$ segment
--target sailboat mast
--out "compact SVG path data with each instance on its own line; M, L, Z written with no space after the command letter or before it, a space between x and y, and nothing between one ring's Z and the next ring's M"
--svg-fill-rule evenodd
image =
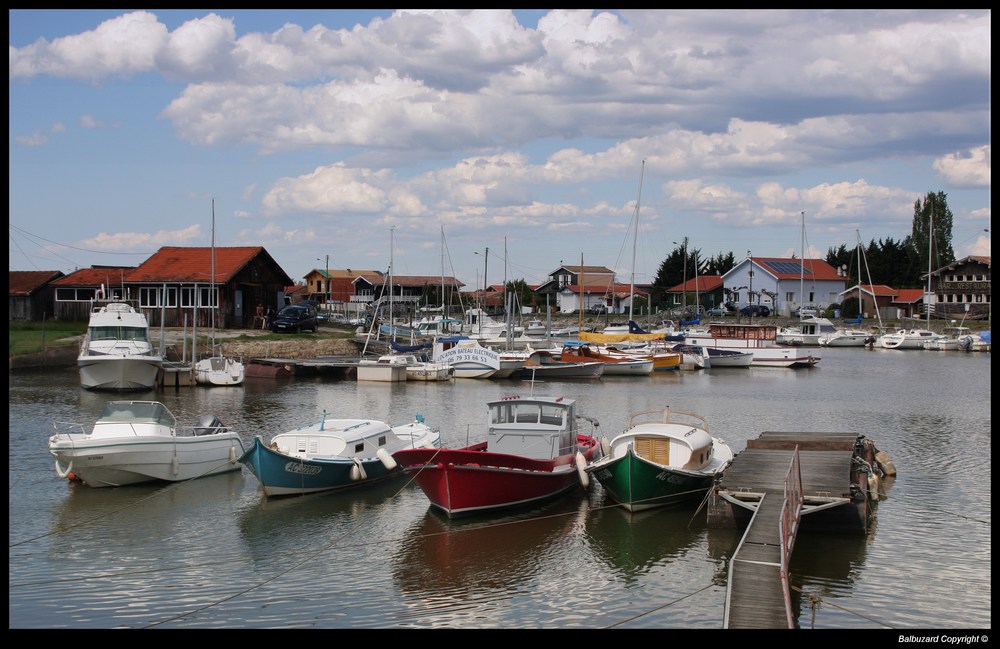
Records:
M803 314L802 309L805 303L804 294L804 278L805 232L805 212L801 211L801 232L800 255L800 294L799 316L801 321L803 318Z
M212 224L211 247L211 284L210 299L214 302L211 316L212 332L212 355L215 356L215 344L216 346L215 330L216 326L215 315L218 308L218 300L215 293L215 224L214 197L211 202L212 208Z
M927 289L925 299L925 304L927 327L930 330L930 323L932 302L931 293L931 279L933 255L933 232L934 224L933 220L934 212L934 204L932 199L929 217L928 252L928 270Z
M637 236L639 225L639 215L644 174L645 158L642 161L639 186L637 196L634 221L635 229L633 233L632 261L631 265L630 282L629 309L629 321L634 320L634 300L635 292L634 287L635 265L636 256Z

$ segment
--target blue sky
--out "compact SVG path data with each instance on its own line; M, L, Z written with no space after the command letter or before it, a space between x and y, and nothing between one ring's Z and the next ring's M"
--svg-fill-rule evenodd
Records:
M910 233L914 203L928 192L944 191L954 216L953 246L957 255L990 255L991 115L991 12L987 10L658 10L290 11L228 10L9 10L9 269L72 271L90 265L138 264L162 246L210 246L213 198L217 246L262 245L296 281L329 258L331 268L374 269L409 275L454 275L471 287L513 278L539 283L562 263L608 266L629 282L634 248L636 282L652 281L659 264L684 238L704 255L787 256L801 254L803 211L808 256L823 257L829 248L889 238L900 241Z

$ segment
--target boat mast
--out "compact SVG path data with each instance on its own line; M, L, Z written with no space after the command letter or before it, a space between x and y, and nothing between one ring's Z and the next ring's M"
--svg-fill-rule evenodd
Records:
M801 211L801 232L800 255L800 301L799 312L800 322L803 318L803 314L802 310L804 306L804 278L805 232L805 212Z
M211 317L212 331L212 346L211 355L215 356L216 342L215 332L216 324L215 317L218 306L218 300L215 293L215 224L214 197L211 202L212 208L212 225L211 248L211 285L210 298L214 303Z
M928 268L927 291L925 297L925 307L926 313L927 329L930 329L930 323L932 303L931 292L931 287L933 252L933 227L934 203L932 197L929 218L928 249Z
M635 293L634 286L635 264L637 239L637 235L639 226L639 213L640 209L641 195L644 173L645 160L643 158L641 168L640 179L637 196L634 219L635 229L633 233L632 261L630 279L629 312L629 321L634 320L634 301Z

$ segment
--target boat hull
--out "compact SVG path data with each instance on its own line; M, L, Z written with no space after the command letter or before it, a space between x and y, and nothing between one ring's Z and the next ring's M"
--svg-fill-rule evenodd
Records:
M589 469L611 498L628 511L634 512L655 508L677 506L702 498L713 483L714 476L681 471L648 461L636 455L630 445L626 454L617 458L607 458Z
M232 358L220 357L213 357L200 360L195 366L195 378L197 384L213 386L234 386L243 384L245 376L245 368L243 363Z
M246 465L257 478L266 496L302 495L311 493L356 487L403 475L399 468L389 469L378 457L354 460L346 458L316 459L305 459L290 456L271 449L258 437L251 448L237 460ZM356 469L359 464L363 472Z
M158 356L124 356L98 355L96 356L82 356L78 358L81 386L90 390L115 390L124 391L149 390L157 386L162 366L162 358Z
M410 449L394 453L393 457L407 474L411 475L424 492L433 506L452 518L526 506L558 497L574 489L586 488L575 462L575 454L562 455L552 459L535 459L486 451L487 442L483 442L463 449ZM589 463L600 450L597 441L590 437L578 436L580 452Z
M114 487L156 481L178 482L215 474L242 470L237 458L244 453L243 443L235 431L211 435L186 437L171 436L85 440L76 436L60 436L50 443L49 450L56 460L56 470L60 475L70 473L91 487Z

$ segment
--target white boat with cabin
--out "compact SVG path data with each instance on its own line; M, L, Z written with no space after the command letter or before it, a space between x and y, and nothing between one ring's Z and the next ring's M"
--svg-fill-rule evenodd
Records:
M163 363L163 355L153 348L149 335L149 327L147 317L130 302L118 300L105 301L96 298L92 303L87 332L83 339L77 361L82 387L91 390L149 390L157 385Z
M791 346L781 346L776 343L777 327L773 325L753 324L733 324L711 323L707 331L688 331L685 335L685 342L689 344L722 349L750 352L754 356L750 366L761 367L795 368L812 367L820 361L820 357L814 353L818 348L801 345Z

